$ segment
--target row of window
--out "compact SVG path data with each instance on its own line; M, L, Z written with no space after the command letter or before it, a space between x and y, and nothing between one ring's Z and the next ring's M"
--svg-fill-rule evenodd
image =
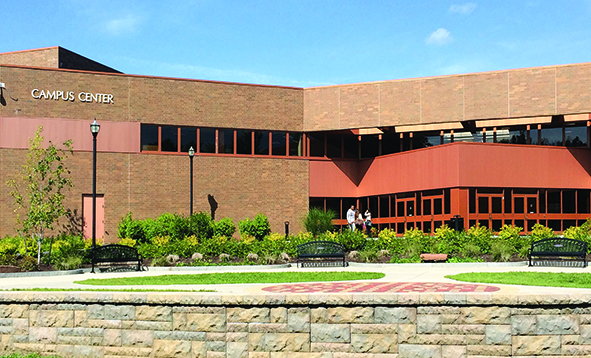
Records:
M149 125L141 124L141 150L157 152L188 152L191 147L198 153L258 155L289 156L303 156L303 134L295 132L277 132L253 130L205 128Z
M365 135L361 136L336 134L332 133L309 133L309 156L314 157L343 158L371 158L379 156L455 142L509 143L514 144L577 147L588 147L588 128L585 122L574 122L572 123L514 126L498 128L484 128L467 131L396 133L385 132L379 135Z
M157 152L187 152L191 146L198 153L288 156L300 156L356 159L373 157L454 142L471 142L502 143L576 147L588 147L588 128L586 123L571 123L518 126L467 131L396 133L385 132L379 135L363 135L343 134L328 132L304 133L238 129L226 129L168 126L141 124L141 150Z
M470 188L468 192L468 217L464 218L470 227L476 224L498 231L504 224L522 227L528 233L537 222L556 231L562 231L571 226L579 225L584 222L591 212L591 190L585 189L529 189L507 188ZM445 189L355 198L310 198L309 206L334 211L341 226L345 225L346 213L352 204L363 213L369 209L377 227L394 229L401 234L407 229L418 228L426 232L434 230L451 219L451 194L449 189Z

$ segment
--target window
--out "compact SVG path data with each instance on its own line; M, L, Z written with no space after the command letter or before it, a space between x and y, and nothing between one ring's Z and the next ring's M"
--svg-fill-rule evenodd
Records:
M145 125L141 124L141 151L158 151L158 125Z
M251 155L252 153L252 132L248 130L238 130L236 131L237 139L237 154L244 154Z
M379 155L379 135L365 135L361 137L361 158L373 158Z
M382 136L382 154L384 155L389 154L396 153L400 152L400 137L399 139L400 134L394 133L384 133Z
M525 126L515 126L513 127L503 128L497 129L496 135L497 143L522 144L527 144L527 130Z
M441 144L441 138L439 134L426 132L427 133L419 133L413 133L413 149L416 149L429 147L439 145Z
M216 130L209 128L200 128L200 153L215 153L215 144Z
M303 156L303 137L302 133L296 133L290 132L289 135L289 156Z
M343 153L345 158L358 159L359 155L359 141L357 136L351 135L347 135L343 137L343 143L344 153Z
M567 125L565 128L565 146L570 147L582 147L587 146L588 141L587 138L587 127L580 125L576 125Z
M327 157L332 158L341 158L342 154L342 136L340 135L327 135L326 140L327 138Z
M234 130L220 129L218 132L218 153L233 154L234 152Z
M288 153L286 153L287 145L287 137L285 132L273 132L272 135L272 145L271 154L275 156L284 156Z
M178 152L178 128L169 126L161 126L161 151L170 152Z
M322 133L319 134L317 133L313 134L309 134L308 136L309 140L309 156L312 157L324 157L324 134Z
M542 128L541 133L541 138L540 145L555 146L562 146L563 144L562 131L562 127L557 127L551 128L545 127L547 128Z
M181 129L181 151L184 152L188 152L191 147L195 150L197 149L197 128L183 127Z
M254 141L255 147L255 154L258 155L269 155L269 132L267 131L255 131L254 133L255 143Z

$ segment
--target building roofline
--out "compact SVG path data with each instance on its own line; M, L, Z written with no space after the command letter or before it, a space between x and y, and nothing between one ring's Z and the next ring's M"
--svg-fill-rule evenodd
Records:
M258 84L223 81L210 80L192 79L160 76L140 75L121 73L101 72L97 71L77 70L60 68L44 67L31 66L8 64L0 64L0 67L7 67L27 69L38 70L59 71L63 72L80 73L99 75L129 77L142 78L166 80L183 81L196 82L220 84L235 85L259 87L277 88L301 90L305 88L298 87Z
M12 54L21 53L31 52L38 51L43 51L51 49L58 49L61 47L59 46L50 46L48 47L33 49L22 50L5 52L1 52L0 55Z

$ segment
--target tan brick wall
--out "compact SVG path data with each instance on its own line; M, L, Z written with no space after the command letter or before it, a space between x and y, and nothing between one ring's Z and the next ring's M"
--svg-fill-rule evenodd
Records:
M59 60L58 47L50 47L41 49L22 51L12 52L0 54L0 64L6 64L26 66L40 67L59 68L58 58Z
M389 81L304 89L304 129L310 131L364 128L371 127L452 122L467 120L514 118L574 114L591 112L591 64L575 64L571 65L545 67L415 79Z

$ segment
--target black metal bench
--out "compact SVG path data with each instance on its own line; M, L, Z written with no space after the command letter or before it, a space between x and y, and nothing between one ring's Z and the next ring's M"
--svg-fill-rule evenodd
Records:
M580 240L565 238L550 238L533 242L528 252L529 266L534 266L549 265L559 263L563 266L578 266L582 260L583 268L587 266L586 256L587 252L587 243Z
M106 263L116 264L127 263L133 263L133 267L136 267L136 271L142 271L142 264L143 260L141 256L135 248L129 246L116 244L110 244L108 245L98 246L91 251L92 272L94 272L95 265Z
M345 252L343 245L330 241L312 241L297 246L297 264L301 267L315 267L338 266L346 267Z

